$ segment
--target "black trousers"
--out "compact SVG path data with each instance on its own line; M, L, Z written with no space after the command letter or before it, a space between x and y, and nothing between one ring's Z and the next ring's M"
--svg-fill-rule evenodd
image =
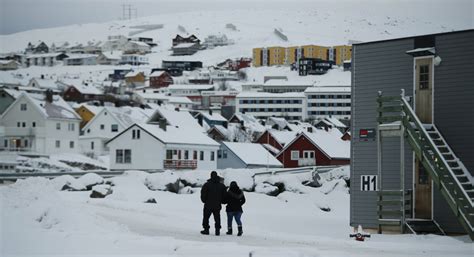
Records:
M221 210L212 210L204 207L203 210L203 220L202 224L204 229L208 229L210 228L209 223L209 219L212 213L215 223L215 227L216 229L220 229L221 228L220 211Z

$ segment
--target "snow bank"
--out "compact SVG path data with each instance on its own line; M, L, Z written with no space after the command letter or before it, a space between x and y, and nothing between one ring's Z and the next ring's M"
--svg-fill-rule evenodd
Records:
M254 171L242 169L228 169L221 172L224 179L224 184L228 187L232 181L235 181L242 190L247 191L253 191L255 186L254 178L253 180Z
M151 198L155 198L153 192L149 190L145 184L144 174L141 172L130 171L125 173L124 175L115 177L108 180L113 186L113 193L107 196L106 195L106 199L116 200L130 202L144 202Z
M170 171L166 171L162 173L158 173L150 174L146 177L145 181L145 185L146 185L148 189L153 190L169 191L171 192L178 193L179 192L180 184L180 180L179 175L175 173Z
M92 189L93 186L104 183L104 179L100 176L95 173L88 173L84 175L77 179L77 182L83 184L88 190Z

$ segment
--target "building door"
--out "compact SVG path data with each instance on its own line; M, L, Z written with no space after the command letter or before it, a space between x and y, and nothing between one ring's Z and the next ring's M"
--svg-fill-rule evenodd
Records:
M433 80L432 82L433 74L433 58L429 58L415 59L415 110L416 114L422 123L432 124L433 120ZM415 218L428 219L432 218L431 212L432 206L432 183L427 171L423 166L420 161L416 160L414 166L415 164Z

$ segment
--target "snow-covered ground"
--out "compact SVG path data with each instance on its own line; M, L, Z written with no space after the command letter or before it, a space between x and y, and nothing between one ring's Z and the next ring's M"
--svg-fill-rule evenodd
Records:
M300 185L305 175L282 175L275 177L260 176L256 183L276 181L284 182L288 190L275 197L255 192L247 192L243 215L244 233L242 237L222 235L218 237L213 235L207 236L200 235L202 211L198 187L180 194L163 191L152 191L144 184L160 187L160 181L179 177L187 179L188 183L201 184L209 172L150 174L136 171L111 179L113 193L102 200L89 198L90 191L69 192L59 190L62 183L73 178L64 177L53 180L33 178L0 187L1 230L0 256L115 256L139 256L144 255L165 256L248 256L252 252L254 257L265 256L434 256L472 256L473 248L467 237L457 237L401 235L373 235L369 241L359 242L349 238L349 195L342 178L347 176L348 169L344 168L321 176L323 185L317 188ZM227 181L240 178L239 182L245 184L249 175L244 171L228 171L222 172ZM93 176L75 181L83 183L98 180ZM321 203L326 204L330 211L321 211ZM157 203L143 203L152 196ZM231 175L231 172L244 172L241 176ZM222 210L221 214L224 225L226 220Z

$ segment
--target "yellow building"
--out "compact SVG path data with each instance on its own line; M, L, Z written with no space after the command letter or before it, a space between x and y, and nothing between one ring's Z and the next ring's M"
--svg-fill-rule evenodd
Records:
M328 60L328 52L330 48L328 47L316 45L304 45L306 46L302 46L303 52L303 56L306 58L316 58L324 60Z
M253 66L257 67L262 66L263 66L262 59L262 54L263 48L254 48L253 51L253 55L252 53L253 59Z
M80 124L80 128L83 128L89 121L93 119L93 117L101 111L103 107L94 106L88 105L84 105L84 104L74 110L78 113L82 120Z
M282 65L285 64L286 54L285 48L284 47L280 47L277 46L273 47L269 47L267 48L268 54L267 56L268 60L268 66L278 65ZM266 59L264 58L263 58L264 60Z
M298 46L282 47L276 46L264 48L253 48L253 66L257 67L262 66L285 65L290 65L297 62L298 58L316 58L328 61L333 61L337 65L342 65L345 60L350 60L352 53L352 46L348 45L342 45L330 47L315 45L306 45L302 46Z
M334 46L333 48L334 60L336 65L342 65L345 60L350 60L352 55L352 46L348 45L340 45L338 46Z

